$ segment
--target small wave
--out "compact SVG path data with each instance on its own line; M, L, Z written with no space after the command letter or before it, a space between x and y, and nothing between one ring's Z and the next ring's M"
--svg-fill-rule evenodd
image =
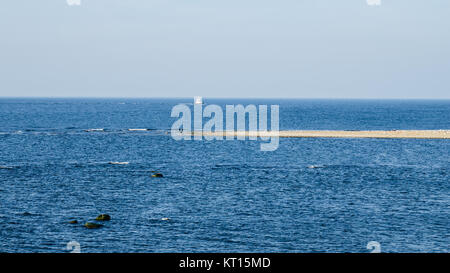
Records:
M213 170L220 169L226 169L235 170L239 170L246 167L244 166L246 165L230 164L217 164L213 167L212 168Z
M15 167L7 166L1 166L0 164L0 169L12 169Z
M22 212L24 213L18 213L19 215L24 216L39 216L39 214L27 212Z
M309 165L308 168L310 169L323 168L326 166L322 165Z
M102 132L105 130L102 128L98 128L96 129L89 129L83 130L86 132Z
M149 129L142 129L136 128L138 129L128 129L128 131L149 131Z
M108 162L108 164L117 165L127 165L130 163L128 162Z

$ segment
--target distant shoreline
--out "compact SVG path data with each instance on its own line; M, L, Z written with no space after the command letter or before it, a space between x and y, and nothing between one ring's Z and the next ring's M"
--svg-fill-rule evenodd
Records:
M255 101L262 100L275 100L284 101L288 100L307 101L381 101L410 102L419 101L430 101L449 102L450 98L440 97L412 97L408 98L394 97L383 97L379 98L373 97L347 97L349 98L341 97L236 97L204 96L206 104L210 100L244 100L246 101L251 100ZM171 100L192 101L192 97L180 96L160 97L162 96L108 96L110 97L103 96L8 96L0 95L0 100L74 100Z
M257 136L262 137L275 137L277 136L285 138L401 138L424 139L450 139L450 130L396 130L384 131L380 130L364 131L322 130L283 130L285 131L273 132L241 131L209 132L203 132L203 137L204 136L231 136L235 137L240 136L253 137ZM201 134L202 132L192 132L193 135Z

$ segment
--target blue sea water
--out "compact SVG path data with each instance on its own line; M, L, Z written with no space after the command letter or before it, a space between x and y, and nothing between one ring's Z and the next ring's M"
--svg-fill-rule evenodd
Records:
M82 252L370 252L366 247L369 241L379 241L382 252L448 252L450 243L450 141L434 139L372 139L296 138L280 139L279 149L272 152L262 152L258 141L176 141L166 133L176 119L170 117L171 108L178 103L192 103L191 99L30 99L0 99L0 252L68 252L66 246L69 241L78 241ZM227 104L280 104L280 129L354 130L427 129L450 129L450 101L398 100L212 100L205 101L223 106ZM99 229L86 229L81 225L101 213L111 214L112 219ZM153 171L163 172L165 178L151 178ZM129 132L128 128L148 128L152 131ZM79 224L68 224L71 219L79 220ZM130 162L122 165L112 164L108 162ZM84 131L102 127L104 131Z

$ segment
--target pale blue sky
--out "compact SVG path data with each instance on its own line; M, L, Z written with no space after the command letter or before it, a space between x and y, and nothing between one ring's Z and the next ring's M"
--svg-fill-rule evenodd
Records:
M65 0L16 0L2 1L0 9L0 96L105 97L190 97L196 95L207 97L358 98L450 98L450 0L382 0L381 6L368 6L365 0L99 0L81 0L81 6L68 6Z

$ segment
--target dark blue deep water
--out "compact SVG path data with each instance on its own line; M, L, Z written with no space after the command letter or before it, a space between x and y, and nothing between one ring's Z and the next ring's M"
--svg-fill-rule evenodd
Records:
M172 106L192 99L0 99L0 252L67 252L66 246L69 241L79 241L82 252L368 252L366 246L369 241L379 241L382 252L447 252L450 248L450 140L382 139L281 139L279 149L273 152L260 152L258 141L175 141L165 132L175 120L169 116ZM391 129L450 129L450 101L304 100L228 100L206 100L214 104L280 104L280 129L386 130ZM113 219L99 229L86 229L81 224L94 219L99 213L109 213ZM128 132L127 128L147 128L155 130L141 132ZM152 171L162 172L165 178L151 178ZM104 128L104 132L85 132L93 128ZM108 162L130 162L126 165L113 165ZM71 219L77 219L80 224L68 224Z

